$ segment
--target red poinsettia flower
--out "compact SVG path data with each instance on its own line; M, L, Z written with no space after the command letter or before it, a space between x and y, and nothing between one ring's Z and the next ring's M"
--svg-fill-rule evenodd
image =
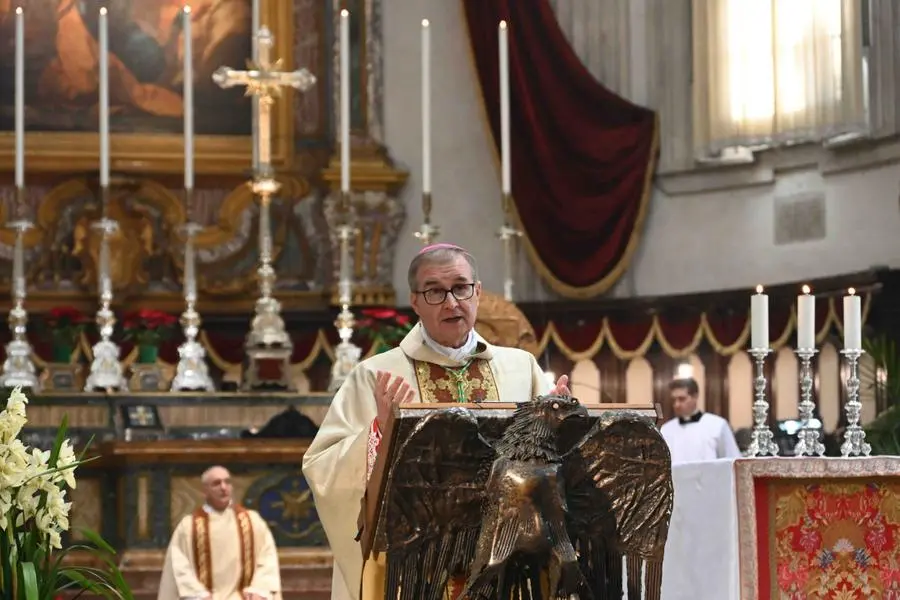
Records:
M162 339L170 335L173 327L177 322L177 317L161 311L150 309L139 309L125 314L123 320L126 339L132 339L140 345L156 345Z
M361 311L365 316L380 320L390 320L396 318L398 314L397 310L386 308L368 308Z
M378 351L384 351L396 346L412 328L412 322L408 315L399 313L396 309L378 307L362 309L361 314L365 317L358 322L359 332L377 346Z
M62 306L51 309L44 319L43 324L54 344L63 347L71 347L75 345L85 327L91 321L86 315L76 308L71 306Z

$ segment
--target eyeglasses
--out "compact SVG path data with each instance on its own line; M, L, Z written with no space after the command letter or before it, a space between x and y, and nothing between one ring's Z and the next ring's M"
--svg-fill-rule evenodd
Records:
M426 303L430 305L439 305L445 302L449 292L458 301L468 300L473 297L474 293L475 283L460 284L455 284L451 289L437 288L430 288L426 290L416 292L422 295Z

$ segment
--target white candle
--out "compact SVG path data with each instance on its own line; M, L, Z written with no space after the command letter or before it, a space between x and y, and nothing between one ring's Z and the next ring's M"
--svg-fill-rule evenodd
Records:
M797 349L815 349L816 345L815 340L815 296L811 295L809 286L804 285L802 289L803 294L798 296L797 303L798 322L797 339Z
M506 21L501 21L499 27L499 58L500 80L501 128L502 191L505 194L511 194L510 142L510 116L509 91L508 33Z
M756 287L756 294L751 297L751 349L769 349L769 341L768 295L763 293L763 287L760 285Z
M19 188L24 187L24 158L25 154L24 143L24 112L25 108L24 101L24 16L22 7L17 7L16 12L15 64L15 185Z
M340 107L341 184L341 191L348 194L350 190L350 77L349 42L349 12L345 9L340 13Z
M844 349L849 350L859 350L862 346L861 319L861 298L855 294L855 289L851 288L848 291L848 295L843 298L843 318L844 340Z
M251 99L252 109L252 165L254 174L259 172L259 163L258 130L257 125L259 118L259 113L258 96L253 95ZM252 61L254 65L258 63L258 38L257 34L260 28L260 11L259 0L253 0L251 21L252 31Z
M109 138L109 101L108 78L108 40L107 9L102 7L99 14L99 97L99 110L100 122L99 126L100 142L100 185L107 188L109 182L110 159Z
M422 50L422 127L423 159L422 192L427 193L432 192L431 181L431 137L430 118L431 114L430 97L430 29L428 19L422 19Z
M183 49L184 53L183 68L184 140L184 188L191 191L194 186L194 113L193 90L192 47L192 34L191 11L190 6L184 6L184 13L183 33L184 39Z

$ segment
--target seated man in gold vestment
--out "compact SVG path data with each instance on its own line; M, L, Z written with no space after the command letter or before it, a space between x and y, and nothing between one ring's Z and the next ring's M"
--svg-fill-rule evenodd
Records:
M381 600L384 596L384 556L363 566L361 547L357 541L357 520L365 488L377 455L383 425L387 420L394 404L409 402L524 402L551 389L534 356L524 350L492 346L474 331L479 300L482 292L474 258L462 248L449 244L436 244L420 250L409 266L410 303L420 320L397 348L365 359L353 370L334 398L317 435L303 458L303 471L313 493L317 510L335 558L331 600ZM552 392L569 395L567 376L561 376Z
M280 598L281 586L277 548L270 530L259 514L232 502L232 485L229 472L222 466L213 466L201 476L206 503L190 515L184 517L176 528L167 551L157 600L273 600Z

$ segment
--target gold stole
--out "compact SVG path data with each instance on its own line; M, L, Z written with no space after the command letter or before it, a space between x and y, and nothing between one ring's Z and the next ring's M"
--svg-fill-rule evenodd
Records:
M211 547L209 532L209 515L202 507L195 510L192 516L192 538L196 569L198 578L208 591L213 592ZM240 545L240 561L241 573L239 591L249 587L254 573L255 557L252 525L248 511L240 505L233 505L238 527L238 541Z
M499 392L488 360L477 358L468 361L460 367L446 367L423 361L413 360L421 402L426 403L462 403L492 401L499 401Z

